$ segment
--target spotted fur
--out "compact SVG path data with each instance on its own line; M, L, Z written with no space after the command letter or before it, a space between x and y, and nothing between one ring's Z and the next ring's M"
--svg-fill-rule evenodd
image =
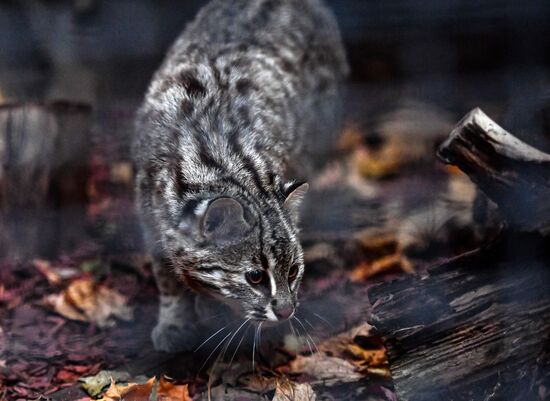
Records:
M188 287L223 301L246 319L278 321L277 310L296 306L298 289L304 271L302 249L298 238L297 219L299 203L307 187L289 180L307 178L320 157L331 148L339 123L341 83L348 71L344 52L334 18L319 0L211 0L175 42L151 83L137 117L134 152L137 169L137 198L147 236L157 257L156 276L164 302L153 338L158 349L188 348L190 343L175 345L174 337L187 332L185 326L196 317L189 317L190 310L177 297L189 297L173 287L185 282ZM266 277L260 284L252 285L245 274L260 269ZM297 269L296 278L289 279L289 269ZM186 319L177 310L183 308L188 309Z

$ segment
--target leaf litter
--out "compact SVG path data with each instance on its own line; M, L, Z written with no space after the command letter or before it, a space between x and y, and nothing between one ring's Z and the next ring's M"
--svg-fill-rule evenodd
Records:
M44 299L45 304L61 315L72 320L83 321L87 321L96 324L100 327L109 327L116 324L116 319L127 321L133 320L133 309L127 305L127 299L115 290L109 289L89 278L82 278L71 282L67 288L60 293L46 296Z
M426 216L424 199L407 199L408 194L440 192L446 195L446 181L452 172L445 171L419 179L410 167L424 162L425 150L419 149L414 159L400 160L404 148L408 148L402 137L391 135L381 139L378 149L362 129L355 129L348 137L347 154L337 168L328 169L326 175L334 185L351 187L363 196L362 201L373 200L401 211L384 217L390 223L384 232L368 229L343 238L326 233L307 237L303 248L322 250L315 261L309 260L302 302L304 309L317 300L320 306L311 315L321 314L329 323L312 324L312 334L306 333L311 323L304 321L302 332L283 335L287 344L271 347L263 354L278 359L269 366L257 360L255 370L251 369L250 357L238 358L229 363L221 361L207 373L192 373L197 361L175 364L184 371L175 382L163 376L169 368L159 361L140 370L134 366L139 361L167 359L151 351L150 332L155 323L157 307L157 294L148 264L141 250L132 243L136 230L128 221L134 221L130 192L132 173L126 160L111 161L103 154L93 154L89 190L92 201L87 214L97 234L91 247L87 244L73 254L61 255L58 260L36 260L31 263L0 261L0 396L10 401L50 396L56 401L100 399L105 401L142 399L153 400L215 400L299 400L340 399L341 392L363 394L363 399L394 400L386 354L380 338L366 322L369 311L366 290L372 283L418 270L425 261L411 258L402 239L402 223L412 219L398 213L408 213L413 216ZM116 257L122 263L104 259L102 252L108 246L116 249L108 258ZM417 191L402 191L412 184L426 186ZM421 147L433 149L431 137ZM148 380L142 376L144 371L153 372ZM341 314L341 321L327 315ZM64 396L69 390L78 396ZM419 218L410 225L418 226ZM102 144L108 150L112 144ZM360 393L361 387L369 394Z

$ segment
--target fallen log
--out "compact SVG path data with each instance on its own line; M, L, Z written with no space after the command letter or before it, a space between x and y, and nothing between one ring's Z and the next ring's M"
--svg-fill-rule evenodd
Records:
M550 155L542 152L525 143L506 131L492 120L477 107L465 116L438 150L438 157L446 163L455 165L468 175L473 182L492 200L497 203L501 216L512 229L520 231L539 231L543 233L550 233Z
M482 248L429 269L419 276L410 276L371 288L368 296L373 304L372 322L380 332L386 345L397 397L401 401L430 400L539 400L548 397L550 386L550 259L548 229L549 225L550 157L520 141L494 123L477 108L462 120L439 150L440 157L446 162L455 164L469 176L487 196L495 202L508 227L497 239Z
M84 104L63 102L8 104L0 106L0 257L23 258L42 256L53 256L61 249L76 243L84 230L85 216L87 170L91 116L91 108Z

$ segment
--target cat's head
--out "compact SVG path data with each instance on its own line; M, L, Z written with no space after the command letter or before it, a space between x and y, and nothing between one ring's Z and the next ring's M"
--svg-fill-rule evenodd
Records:
M281 196L273 198L271 202L258 203L242 197L224 195L198 201L181 219L178 228L182 243L186 241L189 252L171 257L174 266L184 280L192 287L225 302L244 318L253 320L274 322L287 320L293 316L298 302L297 294L304 271L303 253L298 237L297 226L299 207L308 188L308 184L288 184L281 187ZM190 237L194 240L190 250L189 243Z

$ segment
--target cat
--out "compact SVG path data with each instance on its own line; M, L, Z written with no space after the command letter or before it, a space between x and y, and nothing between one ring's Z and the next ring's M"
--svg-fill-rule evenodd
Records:
M320 0L212 0L204 6L175 42L151 82L137 116L133 151L136 168L136 195L145 234L155 260L153 268L160 294L159 320L151 335L156 350L172 352L192 350L201 338L201 316L197 316L194 294L203 294L226 305L246 322L279 322L292 318L298 303L297 294L304 272L303 254L298 235L299 206L309 186L301 180L311 176L320 160L330 151L340 125L342 83L349 71L340 34L334 17Z

